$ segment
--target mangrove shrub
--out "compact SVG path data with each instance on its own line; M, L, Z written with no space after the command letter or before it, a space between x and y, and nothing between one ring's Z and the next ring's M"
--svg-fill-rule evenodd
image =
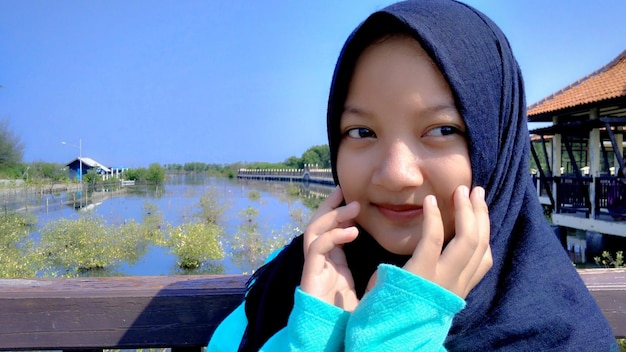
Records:
M180 268L185 269L197 269L205 262L211 260L220 260L224 258L224 251L221 243L219 239L222 234L222 228L214 223L186 223L171 229L166 241L166 246L170 248L170 253L174 254L177 258L177 263Z
M0 253L0 277L7 278L31 277L35 276L40 265L35 259L37 258L33 253L33 242L28 238L31 228L34 226L35 218L32 214L15 214L0 215Z

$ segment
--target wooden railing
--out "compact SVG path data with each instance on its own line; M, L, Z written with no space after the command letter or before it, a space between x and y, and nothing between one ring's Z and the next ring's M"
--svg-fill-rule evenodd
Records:
M334 185L334 181L331 169L328 168L322 169L307 166L303 169L247 169L243 168L238 170L237 177L239 179L274 181L299 182L324 184L327 185Z
M538 196L547 196L546 187L541 187L542 183L546 184L548 188L551 188L553 183L557 182L555 209L557 213L582 212L588 217L593 215L594 219L606 214L616 219L626 217L626 183L617 177L613 176L598 176L594 177L586 176L578 178L572 176L542 177L534 176L534 182L538 190ZM590 187L594 187L595 199L590 198ZM595 211L595 215L591 213L591 207L593 201Z
M212 333L221 320L242 301L247 275L224 276L115 277L111 278L43 279L0 279L0 350L90 350L101 349L170 348L174 351L200 351L207 343ZM612 326L616 337L626 337L626 269L592 269L580 271L581 276Z
M626 183L621 179L609 176L595 177L595 195L596 213L603 213L605 212L609 215L615 218L620 218L626 216Z
M591 210L591 202L589 196L589 185L593 183L593 178L589 177L578 178L574 177L560 176L562 177L556 177L557 183L557 200L556 209L557 213L568 212L581 212L585 213L586 217L589 217Z
M234 276L183 276L62 279L0 279L0 350L88 350L109 348L122 349L170 347L174 351L198 351L207 344L212 332L223 318L242 301L247 276L238 275Z

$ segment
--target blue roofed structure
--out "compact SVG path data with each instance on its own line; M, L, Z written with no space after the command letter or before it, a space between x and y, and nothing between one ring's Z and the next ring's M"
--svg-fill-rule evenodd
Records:
M81 157L73 160L66 165L69 169L69 179L76 179L80 181L85 174L91 169L95 169L98 174L105 176L111 174L111 169L96 161L90 158L86 157ZM82 167L82 175L81 172L81 165Z

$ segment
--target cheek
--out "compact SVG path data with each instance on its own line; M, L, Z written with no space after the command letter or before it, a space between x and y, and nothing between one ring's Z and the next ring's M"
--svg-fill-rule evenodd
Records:
M450 158L445 162L433 167L431 170L438 170L430 178L434 191L437 195L443 222L446 241L449 241L453 236L455 232L455 211L453 195L458 186L463 185L471 187L472 181L472 173L469 158L459 154L459 157Z
M366 177L366 171L363 167L363 163L359 162L358 158L348 152L344 151L340 148L338 152L336 169L340 185L346 202L357 200L359 193L355 190L362 189L364 181Z

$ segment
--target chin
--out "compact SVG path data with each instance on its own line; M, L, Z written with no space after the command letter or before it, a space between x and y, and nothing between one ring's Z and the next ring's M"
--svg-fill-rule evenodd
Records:
M378 241L381 246L386 250L394 254L401 255L412 255L416 247L417 243L413 244L412 243L411 239L406 239L392 244L388 243L382 243Z

